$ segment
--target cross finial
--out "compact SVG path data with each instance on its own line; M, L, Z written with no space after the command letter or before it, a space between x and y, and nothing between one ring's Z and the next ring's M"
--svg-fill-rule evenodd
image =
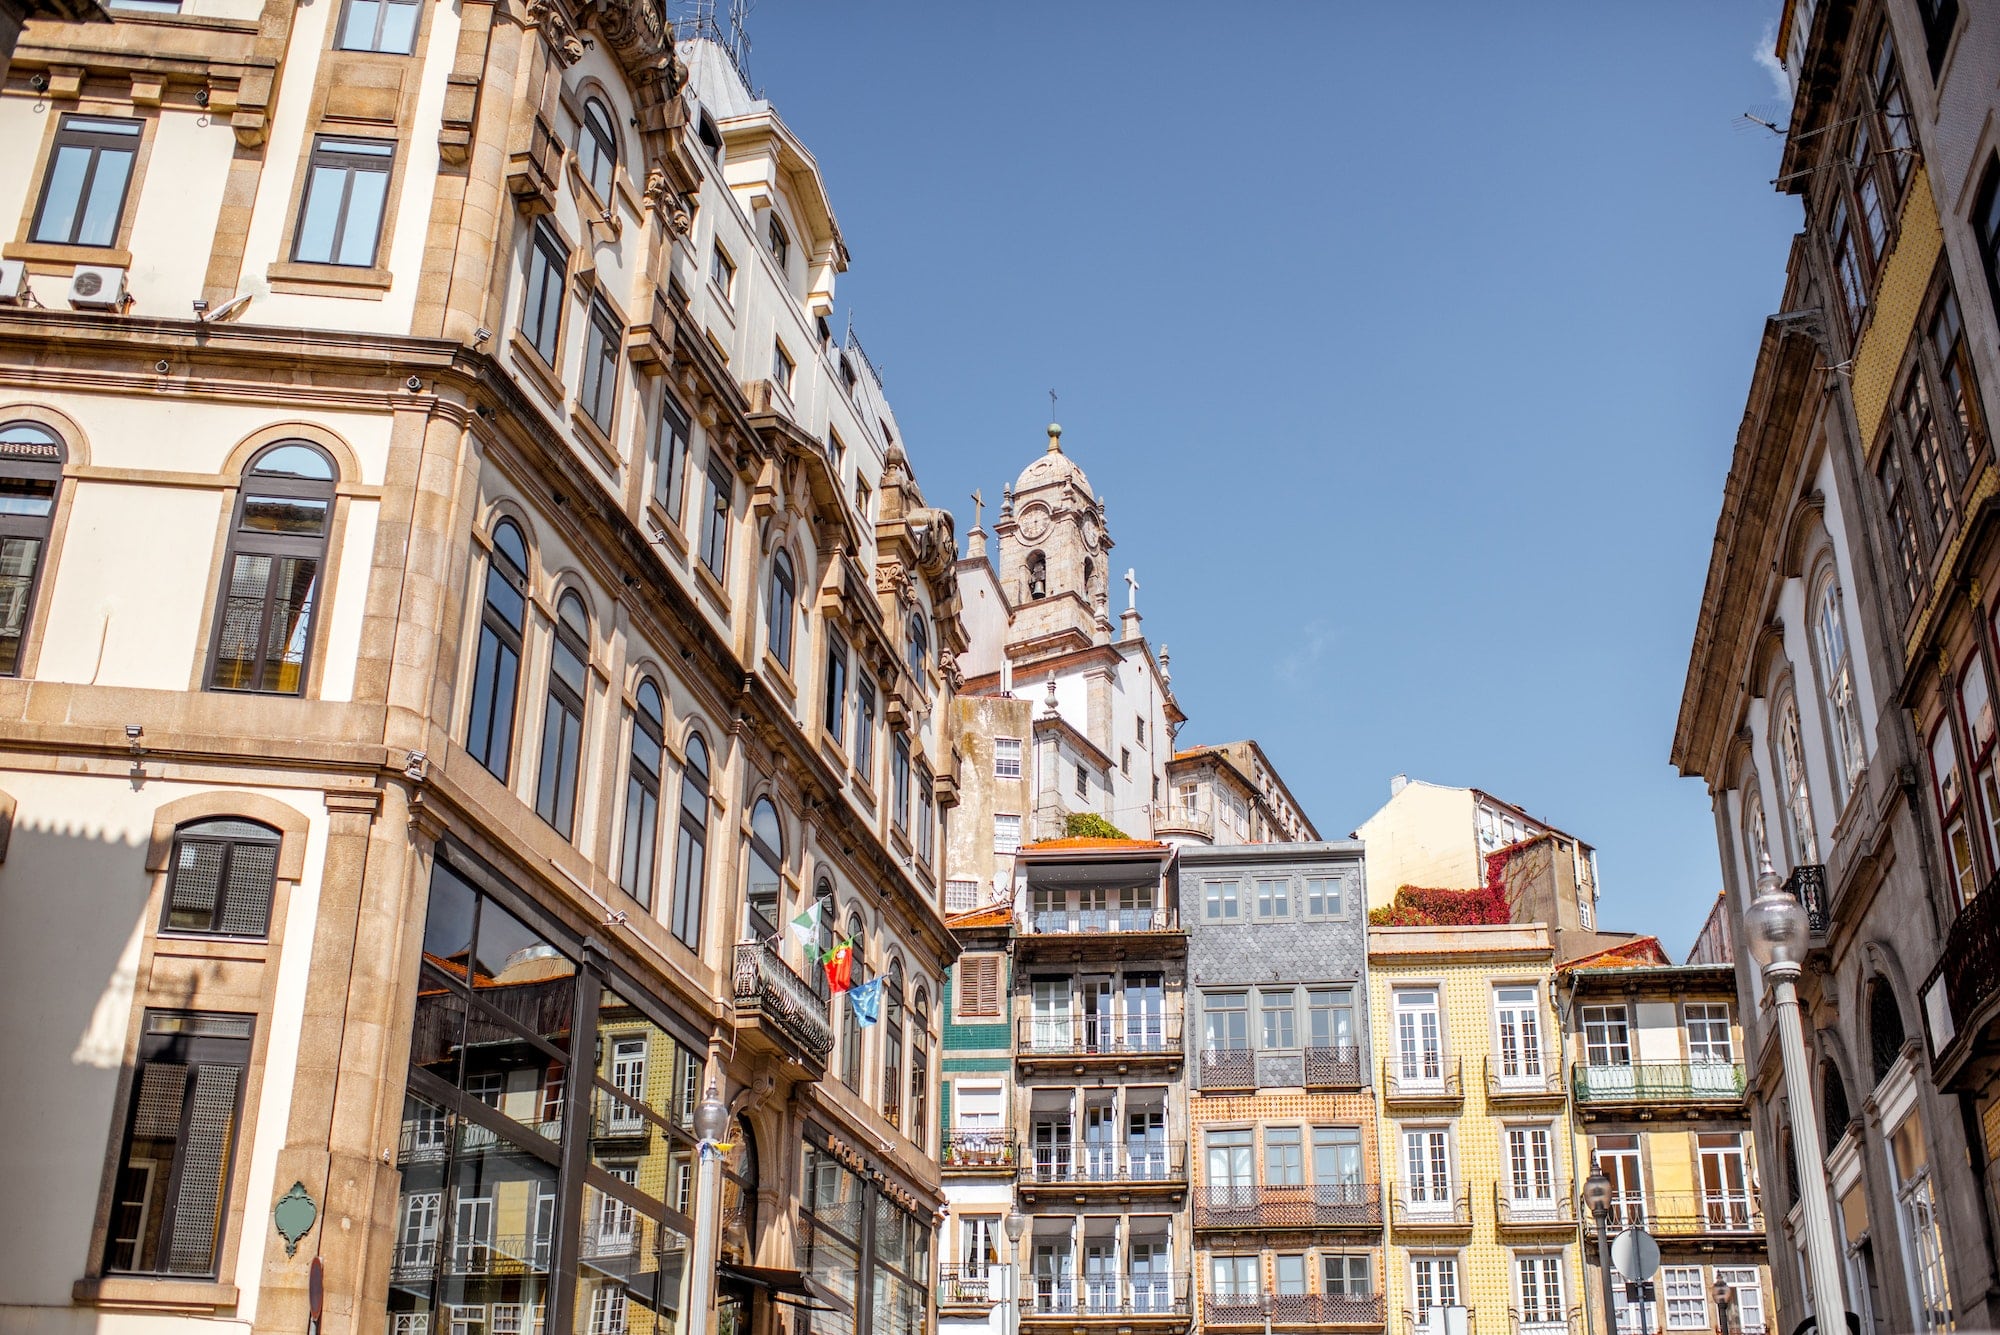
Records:
M1134 568L1128 568L1123 578L1128 588L1128 611L1136 610L1136 594L1140 586Z
M1058 397L1057 392L1052 388L1047 392L1051 401L1051 417L1056 416Z
M983 496L981 490L976 488L970 498L975 502L975 530L982 526L983 505Z

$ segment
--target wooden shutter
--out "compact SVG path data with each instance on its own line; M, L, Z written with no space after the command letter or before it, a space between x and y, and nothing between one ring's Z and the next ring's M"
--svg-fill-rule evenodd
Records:
M1000 955L989 953L963 956L959 966L960 998L960 1014L967 1017L997 1017L1001 1014L1000 997Z

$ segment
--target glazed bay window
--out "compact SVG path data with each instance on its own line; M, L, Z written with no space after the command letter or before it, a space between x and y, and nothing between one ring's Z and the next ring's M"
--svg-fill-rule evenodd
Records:
M620 350L622 335L618 319L601 297L593 296L589 307L589 319L584 338L583 375L577 405L593 423L606 432L611 429L615 404Z
M110 247L117 243L122 214L142 134L142 121L79 115L63 115L54 142L30 234L31 241L47 244Z
M412 53L421 11L419 0L348 0L340 30L339 49L405 55Z
M224 564L225 578L218 608L209 689L296 695L303 691L334 503L334 465L317 448L296 441L265 448L246 468Z
M519 332L546 365L553 369L560 369L560 334L569 254L554 230L546 220L536 222L528 252Z
M39 577L52 526L63 466L67 459L66 448L61 440L34 422L13 422L0 427L0 676L19 676Z
M573 834L582 750L583 726L588 689L589 621L581 600L573 592L564 594L558 607L544 715L536 804L537 813L568 840Z
M254 1018L242 1015L148 1009L144 1014L131 1084L131 1096L113 1191L105 1265L109 1272L199 1277L214 1276L225 1222L245 1077L250 1061Z
M395 149L392 141L321 136L314 140L292 253L294 261L369 268L375 264Z
M701 562L717 579L726 581L727 569L728 528L734 493L734 478L728 463L712 445L707 472L707 493L700 553Z
M502 520L494 529L485 583L472 686L472 695L465 747L475 760L504 783L510 772L511 746L522 651L527 589L527 553L524 539L515 524Z
M176 830L171 858L162 931L233 936L260 939L268 934L280 844L279 834L265 826L242 820L222 818L189 823Z

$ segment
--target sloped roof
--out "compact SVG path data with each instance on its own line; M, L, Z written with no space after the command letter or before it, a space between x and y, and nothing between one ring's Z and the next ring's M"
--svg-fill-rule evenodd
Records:
M1161 851L1170 847L1164 841L1128 838L1118 839L1098 837L1066 837L1055 839L1034 841L1021 846L1021 852L1066 851Z
M1587 968L1619 968L1652 967L1674 964L1656 936L1644 935L1559 963L1558 969Z

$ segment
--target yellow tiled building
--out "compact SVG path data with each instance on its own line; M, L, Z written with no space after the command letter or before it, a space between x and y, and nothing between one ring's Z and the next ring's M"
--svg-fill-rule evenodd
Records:
M1568 1108L1550 989L1554 960L1549 931L1541 925L1451 927L1370 927L1368 938L1371 1029L1380 1065L1376 1087L1384 1193L1390 1205L1383 1281L1391 1330L1401 1335L1570 1335L1577 1330L1582 1292Z

